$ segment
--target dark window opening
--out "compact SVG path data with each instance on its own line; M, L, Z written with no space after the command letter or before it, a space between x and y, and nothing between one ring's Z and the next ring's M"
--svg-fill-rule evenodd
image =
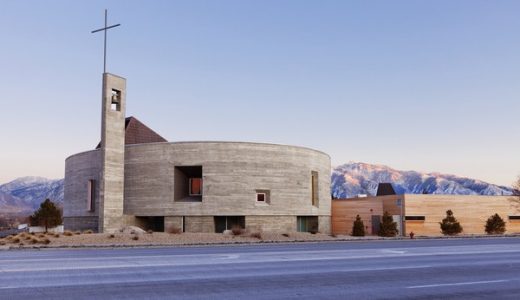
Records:
M203 185L202 166L176 166L174 170L174 201L185 202L201 202L203 193Z
M215 232L217 233L221 233L225 231L226 230L230 230L234 227L238 227L239 226L240 228L245 229L245 216L215 216L214 218L215 228Z
M410 221L414 220L417 221L423 221L425 220L425 216L405 216L405 220Z
M87 190L87 211L89 211L91 212L95 210L95 180L90 180L88 181Z
M311 193L312 205L318 207L319 205L319 197L318 172L314 171L312 171L311 174Z
M114 111L120 111L121 109L121 91L114 89L112 89L111 94L111 110Z
M297 219L297 231L300 232L306 232L317 233L319 229L319 224L318 217L316 216L298 216Z
M162 216L148 216L146 217L135 217L138 221L138 223L142 229L147 230L151 230L155 232L164 232L164 217Z
M256 190L256 202L259 204L269 204L270 202L270 191L268 190Z
M509 218L508 216L509 220L520 220L520 216L509 216Z

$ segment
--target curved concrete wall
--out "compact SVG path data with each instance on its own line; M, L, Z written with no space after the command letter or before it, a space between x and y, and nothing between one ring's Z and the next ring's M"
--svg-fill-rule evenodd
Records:
M302 147L255 143L227 142L177 142L127 145L125 152L125 200L124 211L125 215L143 216L250 216L249 221L263 222L261 216L281 217L292 216L287 227L296 229L296 216L320 216L320 231L329 232L331 208L330 181L330 158L325 153ZM90 177L97 178L100 170L100 158L97 150L70 157L66 163L65 198L65 216L91 215L86 210L86 190L87 182ZM187 202L175 201L175 168L180 166L202 166L203 180L203 194L201 202ZM318 172L318 206L312 206L311 185L311 171ZM270 190L270 204L260 204L256 202L256 190Z
M90 229L97 230L98 225L99 205L99 185L101 166L101 154L100 149L76 154L66 159L65 166L64 195L64 204L63 211L65 228L77 230ZM95 211L91 212L87 210L88 180L95 180Z

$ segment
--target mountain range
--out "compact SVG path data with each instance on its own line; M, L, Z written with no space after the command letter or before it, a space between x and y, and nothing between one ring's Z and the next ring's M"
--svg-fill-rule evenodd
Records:
M48 198L60 205L63 203L63 179L56 179L56 180L39 177L22 177L0 186L0 214L29 214L39 207L41 202Z
M434 194L481 195L510 195L514 192L512 188L487 183L479 180L438 173L424 173L413 171L404 171L396 170L386 166L355 162L350 162L333 168L331 176L331 193L334 198L351 198L361 194L376 195L378 183L392 183L396 193L423 194L423 193ZM0 186L0 214L29 214L39 207L40 203L48 198L60 205L63 205L63 179L48 179L40 177L22 177Z
M392 183L394 189L397 194L444 194L467 195L512 195L514 191L509 187L496 185L484 182L479 180L438 173L423 173L415 171L402 171L393 169L387 166L355 162L350 162L334 168L331 176L331 192L334 198L351 198L361 194L372 196L377 194L377 187L379 183Z

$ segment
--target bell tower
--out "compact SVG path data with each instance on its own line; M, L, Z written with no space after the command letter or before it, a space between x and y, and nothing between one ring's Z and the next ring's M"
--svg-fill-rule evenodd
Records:
M109 73L103 73L102 110L101 145L102 166L100 186L99 217L99 232L114 232L123 226L124 186L125 129L126 89L126 79Z

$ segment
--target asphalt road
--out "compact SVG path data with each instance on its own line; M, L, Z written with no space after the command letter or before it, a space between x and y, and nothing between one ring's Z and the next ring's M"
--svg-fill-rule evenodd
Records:
M387 241L319 243L299 244L139 249L83 249L61 250L0 251L0 299L226 299L450 299L520 299L520 239L512 238L486 239Z

